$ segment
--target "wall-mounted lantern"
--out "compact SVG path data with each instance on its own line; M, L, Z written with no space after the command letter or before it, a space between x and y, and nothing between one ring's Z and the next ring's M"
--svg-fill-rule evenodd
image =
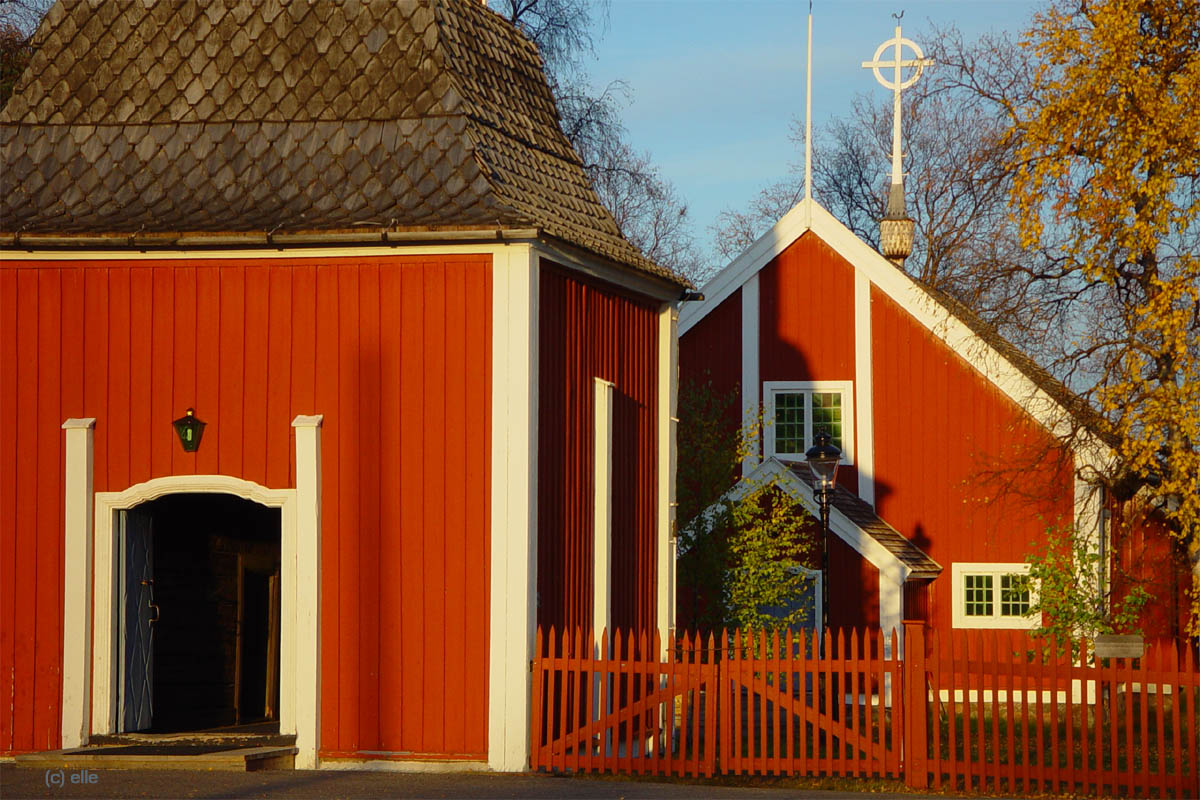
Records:
M185 452L194 452L198 449L206 423L194 416L194 409L188 408L183 417L174 420L173 425Z

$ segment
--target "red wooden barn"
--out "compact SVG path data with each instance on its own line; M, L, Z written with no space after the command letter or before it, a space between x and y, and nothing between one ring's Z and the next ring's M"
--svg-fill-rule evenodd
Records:
M1058 435L1088 421L1078 398L959 303L920 284L856 236L816 202L804 200L703 288L704 302L685 305L679 324L682 391L710 381L717 396L737 392L743 414L764 414L758 453L742 465L744 475L777 479L816 514L809 470L802 462L818 428L828 429L844 455L831 515L829 626L897 626L906 618L945 628L1030 628L1038 621L1025 613L1031 597L1017 590L1011 576L1028 572L1027 555L1040 549L1049 536L1063 537L1073 524L1103 550L1115 581L1128 572L1146 581L1157 601L1144 620L1147 636L1178 635L1186 615L1186 569L1169 537L1152 522L1125 519L1125 512L1086 479L1089 465L1107 456L1103 442L1093 435L1080 450L1066 450Z
M94 735L139 730L189 730L264 719L296 737L299 765L362 760L485 762L498 770L527 765L530 667L535 624L669 627L675 305L686 283L632 248L598 200L563 135L536 49L506 21L475 2L294 2L58 3L36 33L37 53L0 117L0 755L78 746Z

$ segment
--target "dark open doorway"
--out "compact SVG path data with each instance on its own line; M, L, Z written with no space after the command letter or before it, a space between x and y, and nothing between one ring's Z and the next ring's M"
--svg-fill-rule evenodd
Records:
M280 510L223 494L181 494L165 496L127 511L126 539L139 535L149 539L149 567L139 567L142 574L152 575L151 592L126 592L126 640L146 616L151 627L149 656L138 656L135 647L125 647L130 674L136 674L138 657L146 661L144 684L151 692L149 715L143 713L133 722L127 713L124 729L160 732L193 731L236 725L277 722L279 699L280 555L281 525ZM152 611L139 617L139 605L150 603ZM127 584L144 584L145 580L133 580L127 570Z

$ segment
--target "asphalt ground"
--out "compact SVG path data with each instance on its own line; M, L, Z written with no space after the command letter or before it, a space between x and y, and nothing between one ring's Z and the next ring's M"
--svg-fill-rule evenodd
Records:
M781 800L785 798L891 798L913 800L921 796L904 792L900 784L870 785L874 791L854 792L834 789L802 788L782 782L747 782L743 785L579 777L477 773L423 774L384 772L308 771L220 772L129 770L46 770L2 764L0 768L0 798L164 798L405 798L630 798L684 798L691 800L706 798L737 798L741 800Z

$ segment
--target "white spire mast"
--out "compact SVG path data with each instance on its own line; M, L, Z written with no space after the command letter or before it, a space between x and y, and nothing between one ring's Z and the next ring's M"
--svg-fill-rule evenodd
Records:
M906 215L904 199L901 134L901 91L913 85L920 77L925 67L933 64L933 60L925 58L920 47L913 41L903 38L899 19L902 13L897 18L894 38L880 45L871 61L862 61L862 67L872 69L877 82L894 92L894 113L891 184L881 228L881 252L900 265L911 254L914 222ZM881 68L894 68L894 78L890 81L881 73ZM902 48L908 46L916 57L907 60L903 58ZM894 49L893 61L880 60L889 47ZM911 76L905 80L901 71L906 67L914 68Z
M910 85L902 82L902 41L901 27L898 23L895 29L894 46L894 80L892 84L894 96L894 113L891 184L902 184L903 180L901 146L901 118L902 114L901 95L902 86ZM913 78L914 83L921 68L919 65ZM920 54L914 43L913 48Z
M808 215L811 226L812 174L812 32L812 4L810 0L809 7L807 41L806 94L805 127L805 199L809 204Z

